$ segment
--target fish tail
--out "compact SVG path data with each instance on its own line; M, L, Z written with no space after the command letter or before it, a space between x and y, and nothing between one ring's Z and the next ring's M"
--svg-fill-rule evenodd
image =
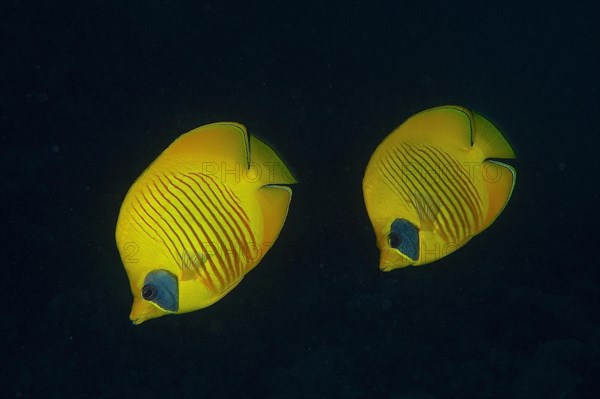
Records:
M515 152L509 143L499 130L488 120L482 116L474 112L473 113L474 118L473 139L474 145L482 151L486 159L492 158L501 159L512 159L516 158Z
M257 169L257 179L261 187L266 186L295 184L297 181L288 167L273 149L257 138L253 134L250 138L250 155L251 165Z

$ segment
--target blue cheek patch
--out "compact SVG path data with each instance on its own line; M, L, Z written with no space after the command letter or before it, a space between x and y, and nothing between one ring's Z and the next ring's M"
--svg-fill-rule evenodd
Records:
M175 275L165 270L156 270L147 274L144 282L144 286L153 286L156 290L156 295L151 301L164 310L173 312L177 312L179 307L178 300L178 281Z
M388 241L390 246L398 250L403 254L415 261L419 259L419 233L417 228L405 219L397 219L392 223Z

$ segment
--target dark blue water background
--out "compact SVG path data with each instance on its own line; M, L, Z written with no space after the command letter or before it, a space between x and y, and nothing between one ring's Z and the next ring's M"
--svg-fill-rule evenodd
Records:
M479 2L319 2L268 4L174 1L12 1L0 5L1 51L1 170L0 396L8 398L405 398L587 398L600 391L599 252L600 96L598 5L594 2ZM127 320L132 296L114 241L114 227L122 199L134 179L177 136L199 125L222 120L239 121L278 150L299 178L287 223L273 251L225 299L202 311L157 319L135 327ZM489 117L509 138L517 152L518 182L511 202L492 227L462 249L435 264L383 273L377 270L378 254L362 198L361 179L372 150L391 130L416 111L443 104L463 104Z

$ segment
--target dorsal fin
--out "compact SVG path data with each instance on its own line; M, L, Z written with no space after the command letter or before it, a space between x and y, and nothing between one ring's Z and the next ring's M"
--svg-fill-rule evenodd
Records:
M424 145L431 145L454 148L458 146L466 149L470 147L472 143L471 131L472 127L472 114L468 109L457 106L449 105L429 109L421 112L409 118L389 135L388 138L397 140L403 142L409 142L418 143Z
M289 169L286 165L271 147L252 135L250 138L250 161L258 167L260 168L261 178L261 186L270 185L293 184L297 182Z
M486 159L491 158L508 159L512 159L516 158L515 154L511 146L499 130L488 120L482 116L476 113L474 113L473 145L480 149Z
M243 125L232 122L219 122L199 127L182 135L173 142L155 161L152 166L155 171L165 168L172 169L173 165L177 165L177 170L182 173L190 171L206 173L215 173L223 168L225 173L230 170L232 174L239 168L248 168L249 162L249 141L246 129Z

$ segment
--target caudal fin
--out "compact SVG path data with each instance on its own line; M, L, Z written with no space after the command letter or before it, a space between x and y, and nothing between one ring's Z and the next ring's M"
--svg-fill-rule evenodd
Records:
M273 149L254 136L250 136L250 159L253 166L257 167L260 174L260 181L262 186L271 185L283 185L296 183L297 181L289 169L279 156L275 152Z
M486 159L492 158L505 159L512 159L516 158L515 153L511 146L499 130L488 120L482 116L474 112L473 113L474 124L473 133L473 145L480 149Z

